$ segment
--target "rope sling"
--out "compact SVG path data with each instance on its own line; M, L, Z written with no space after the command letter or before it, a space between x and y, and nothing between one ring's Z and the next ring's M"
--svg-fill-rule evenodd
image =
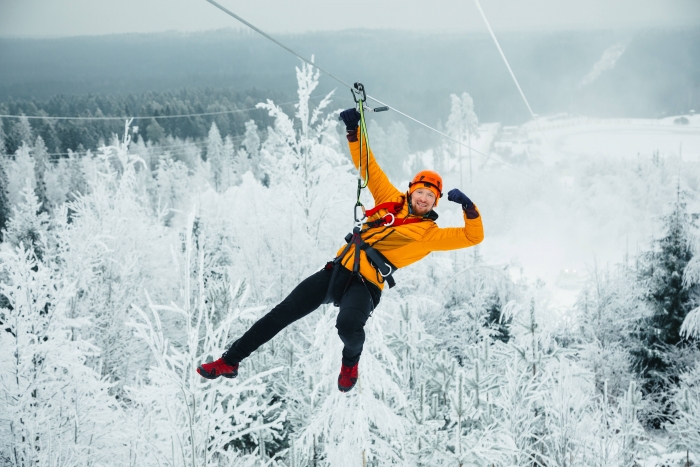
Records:
M388 110L388 107L380 107L372 109L366 106L366 95L364 86L360 83L355 83L351 91L360 115L359 126L360 135L359 140L360 151L358 166L357 197L353 212L354 224L353 231L345 237L347 245L339 255L332 261L326 264L326 268L333 271L328 291L324 303L329 303L332 295L332 290L340 263L344 260L350 249L355 247L351 276L345 289L355 275L364 283L364 279L359 273L360 268L361 252L364 251L370 263L377 272L378 282L386 282L390 289L396 285L393 275L397 268L378 251L363 240L361 234L370 229L383 226L400 225L422 221L422 218L399 219L395 216L403 209L405 201L382 203L367 211L361 201L362 190L368 187L370 179L369 165L370 149L368 133L365 118L365 109L377 112ZM383 209L389 211L386 215L372 221L363 222Z

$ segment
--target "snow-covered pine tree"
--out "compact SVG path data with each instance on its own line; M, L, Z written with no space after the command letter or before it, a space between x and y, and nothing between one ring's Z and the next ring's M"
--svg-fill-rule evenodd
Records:
M49 163L48 151L42 137L38 136L33 146L32 155L35 162L34 166L36 183L35 192L39 200L42 204L42 210L48 211L45 179L45 174L49 167L50 161Z
M406 176L411 176L404 167L405 162L409 159L410 152L409 141L409 133L403 123L395 121L388 124L385 130L374 118L369 122L368 131L370 138L370 144L373 152L377 160L389 177L392 182L397 186L402 183L405 183Z
M53 214L62 205L67 201L70 186L69 183L70 179L69 174L69 160L65 158L60 158L54 163L49 165L43 176L46 193L46 198L47 210Z
M295 264L294 271L287 269L275 271L279 276L274 282L280 285L280 298L287 294L300 280L332 258L347 231L351 229L351 217L346 210L339 207L341 202L349 203L355 189L351 172L352 165L341 154L336 130L337 120L334 113L324 114L331 101L332 93L328 94L315 108L311 107L310 96L318 84L318 74L310 65L304 64L297 71L299 101L296 105L295 119L291 118L272 102L257 104L261 108L265 108L274 120L274 126L267 129L267 136L260 150L264 170L269 179L270 205L260 207L274 210L276 219L274 230L280 233L271 247L275 250L273 260L285 265Z
M683 274L694 255L693 247L696 241L693 233L694 223L686 208L686 203L679 187L672 211L664 217L665 235L657 241L659 248L645 254L642 278L648 282L648 302L652 309L651 316L642 318L638 335L639 343L633 351L635 369L643 379L643 391L658 400L657 412L649 415L649 422L652 426L659 427L667 420L670 412L667 402L667 392L678 379L679 375L697 355L697 346L689 345L681 338L681 327L687 315L697 304L697 299L700 289L699 285L684 286Z
M0 154L0 242L4 241L3 237L11 212L11 208L9 203L8 188L9 182L5 166L8 159L4 154Z
M5 241L17 247L23 244L25 248L31 250L40 260L43 256L45 248L48 241L47 234L49 226L49 215L41 209L41 203L35 193L31 185L31 181L27 178L25 186L21 193L22 200L17 206L13 207L12 215L7 223L7 227L3 235Z
M245 134L237 153L235 167L239 177L248 171L251 171L257 179L267 186L270 180L264 180L264 173L262 169L262 162L260 156L260 151L261 141L257 126L254 120L248 120L245 124Z
M92 338L101 349L100 356L88 362L115 384L111 390L118 394L134 375L133 368L146 363L147 357L143 347L123 325L130 315L132 304L145 306L145 299L135 292L147 287L156 301L172 294L176 273L163 259L172 257L169 240L177 233L167 233L149 209L148 200L139 171L145 173L143 161L128 152L129 137L126 132L123 141L115 140L113 145L101 148L97 156L87 155L75 161L83 174L82 167L89 167L86 194L77 194L55 221L59 226L64 275L78 285L78 295L71 309L74 317L90 317L92 326L83 329L84 336Z
M0 251L0 294L5 304L0 310L0 320L3 330L0 334L0 405L3 409L0 418L0 451L5 462L15 466L46 465L126 465L128 453L124 452L120 410L116 402L108 393L109 386L96 372L85 365L86 360L99 353L99 349L81 337L79 330L89 323L84 319L69 319L69 311L76 292L73 283L63 276L54 251L45 253L44 260L39 260L31 249L22 245Z
M225 185L227 178L226 170L227 168L224 153L224 144L217 126L213 121L209 131L207 142L207 151L206 156L211 172L212 184L216 191L220 192L225 190Z
M161 142L165 139L166 135L165 131L155 118L151 120L147 127L145 128L146 132L146 136L150 142L156 144Z
M321 316L316 326L314 343L309 353L314 356L316 377L314 391L318 402L306 425L293 442L300 456L305 459L304 465L309 465L316 449L317 466L355 465L362 466L364 461L368 466L403 465L407 421L403 415L407 402L401 387L403 382L396 360L385 340L383 311L376 310L365 326L366 339L360 364L359 379L355 388L348 394L337 391L337 381L342 345L334 327L337 312L332 306L324 306Z
M542 455L545 465L555 465L565 467L576 465L585 457L587 446L587 436L591 427L589 415L592 402L591 398L595 395L595 389L592 382L591 374L578 366L573 359L563 358L557 363L543 366L542 371L546 373L544 380L547 386L547 396L542 399L546 434L542 439L544 449Z
M139 435L130 441L144 463L155 464L165 459L169 465L178 466L197 465L209 466L236 465L276 465L269 457L263 440L269 437L278 438L285 416L278 402L270 403L266 393L265 377L280 370L274 369L257 372L248 367L233 384L202 379L195 370L197 364L209 358L217 358L227 343L232 326L244 316L256 311L244 307L246 293L239 294L241 283L231 289L231 300L240 299L231 308L231 313L217 324L216 311L206 300L207 288L212 287L211 281L205 282L205 251L197 246L196 218L193 211L188 220L183 264L176 268L182 272L180 303L167 306L156 305L149 300L149 313L135 306L138 317L128 324L138 337L148 344L153 362L147 374L133 386L126 388L130 399L133 403L131 424ZM184 336L171 341L166 336L161 316L166 313L181 316ZM250 453L241 448L252 444L242 442L244 438L252 438L255 451Z
M453 138L470 146L472 137L478 137L478 118L474 110L474 103L472 97L465 92L460 96L451 93L451 111L446 124L448 132ZM452 153L458 155L458 169L460 173L460 185L464 187L463 178L463 146L450 143L453 148ZM468 162L470 181L472 176L472 158L471 149L468 149ZM453 168L447 167L448 171Z
M442 289L444 312L426 316L426 326L431 335L440 336L440 347L446 349L460 362L468 345L481 342L485 336L507 340L508 331L501 318L501 308L515 296L515 289L510 279L503 271L486 266L474 264L464 269L456 271L449 277L441 277L440 282Z
M4 129L4 124L2 119L0 119L0 156L5 155L7 152L7 146L6 142L7 136Z
M540 290L535 289L527 305L514 301L509 302L503 309L504 318L512 321L510 328L511 338L506 345L500 348L504 350L495 365L503 369L498 384L498 394L495 399L495 403L499 408L505 434L516 448L513 453L510 462L516 465L530 464L535 465L546 464L547 453L544 438L548 435L547 426L547 414L545 410L545 401L551 390L551 377L550 365L555 364L564 355L558 355L550 347L551 340L541 323L543 314L547 312Z
M170 222L175 212L184 208L184 203L188 201L187 196L189 184L189 169L183 162L174 160L168 151L159 158L157 170L155 171L156 183L156 199L155 203L156 208L156 212L162 213L160 217L166 225L170 225Z
M83 157L69 150L68 163L68 200L72 200L81 194L87 194L88 188L85 171L86 163L90 163L91 155L86 155Z
M337 120L334 113L323 115L331 100L333 92L329 93L313 111L310 106L310 95L318 85L319 72L304 62L301 68L297 68L297 76L299 101L296 107L295 120L291 119L271 101L257 105L267 110L270 116L275 118L274 127L268 128L267 137L261 148L261 155L265 163L264 169L270 178L270 186L285 186L294 196L288 198L287 207L295 209L294 213L307 235L316 237L320 224L336 220L328 218L330 207L338 201L337 194L340 188L350 185L350 166L341 155L336 130ZM332 191L323 188L336 186ZM295 123L300 127L296 130Z
M31 145L34 140L32 128L28 119L24 115L14 123L10 133L10 151L15 151L20 148L24 144Z
M470 346L464 360L464 367L458 370L456 381L449 395L448 402L448 409L445 414L448 438L447 449L443 454L444 459L463 466L471 463L478 466L505 465L516 449L499 419L498 407L494 404L499 388L499 369L496 360L492 358L492 346L496 345L486 336L481 343Z
M10 206L15 206L23 200L22 190L24 190L28 179L33 191L36 186L35 170L34 166L35 162L31 154L31 147L23 143L17 150L14 155L14 160L8 159L5 167L7 172L8 180L7 190L9 198Z
M227 135L223 141L223 161L226 178L224 185L226 189L232 185L236 185L240 183L240 174L238 171L238 164L236 160L236 154L234 142L230 135Z
M640 321L651 313L645 297L646 289L639 280L634 270L621 266L613 270L602 270L595 264L589 281L577 300L576 307L580 314L581 329L571 330L584 340L583 345L586 356L583 363L595 374L595 386L600 393L606 387L607 397L614 399L624 396L631 381L637 380L632 365L631 351L636 346L635 337Z
M679 384L673 391L674 420L666 423L665 427L671 438L671 447L685 452L686 456L684 466L695 465L700 459L700 363L696 362L690 369L680 375Z

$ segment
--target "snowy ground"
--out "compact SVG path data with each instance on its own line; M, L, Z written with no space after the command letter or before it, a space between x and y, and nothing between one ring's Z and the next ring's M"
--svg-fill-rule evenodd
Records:
M572 156L630 158L655 151L662 153L677 153L682 149L683 159L700 158L700 115L685 116L689 124L675 124L675 120L682 117L676 116L656 120L644 119L606 119L572 118L544 121L538 127L531 123L526 126L529 138L540 142L544 162L553 163ZM543 142L543 133L547 141Z
M584 195L576 193L576 183L581 175L574 170L584 164L596 161L600 164L648 159L655 153L677 165L679 152L684 163L700 162L700 115L685 116L687 124L677 124L678 116L655 120L643 119L597 119L562 116L542 118L538 125L531 122L521 127L507 127L481 126L485 133L501 132L493 147L497 153L506 153L516 161L520 153L528 156L533 174L543 170L548 174L557 173L556 178L547 180L551 205L546 201L548 196L540 196L545 202L522 200L523 209L529 209L538 218L537 222L527 222L527 216L513 219L513 228L502 229L503 234L484 247L490 259L506 262L514 258L522 267L525 276L542 278L551 290L552 307L563 312L574 303L586 276L595 264L603 268L622 262L626 251L633 255L638 248L644 249L654 233L654 212L644 218L630 213L621 187L619 198L610 195L600 206L601 218L596 219L576 214ZM502 206L491 206L491 210L485 218L487 222ZM487 186L480 196L489 197ZM529 198L533 184L525 192ZM616 187L609 187L614 194Z

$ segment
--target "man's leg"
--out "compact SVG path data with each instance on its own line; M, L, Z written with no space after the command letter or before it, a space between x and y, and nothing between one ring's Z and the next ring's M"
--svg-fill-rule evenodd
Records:
M351 368L359 361L365 339L364 326L373 308L372 298L365 285L360 282L353 280L340 302L340 310L337 317L336 326L339 336L344 344L342 364Z
M230 365L236 364L246 358L259 347L270 340L279 332L293 322L309 314L321 305L326 295L332 272L325 270L321 270L303 281L279 304L254 324L245 334L232 344L229 350L224 353L223 358Z

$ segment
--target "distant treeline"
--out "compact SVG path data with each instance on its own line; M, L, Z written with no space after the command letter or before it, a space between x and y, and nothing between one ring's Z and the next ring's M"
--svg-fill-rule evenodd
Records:
M138 134L146 141L159 142L168 135L181 138L201 139L206 137L214 121L222 135L238 136L245 134L245 121L254 120L259 128L265 128L270 121L265 110L254 109L256 104L270 98L279 104L294 101L296 96L256 90L242 91L230 89L193 89L139 94L116 95L57 95L45 101L33 100L14 100L0 104L0 114L63 117L166 116L224 112L231 112L213 115L198 115L179 118L136 119L131 126L138 126ZM24 141L32 144L40 135L50 153L61 154L71 150L94 149L104 143L108 143L114 134L121 134L124 129L124 120L79 120L3 118L0 128L0 148L12 155Z
M296 57L262 37L228 30L189 33L130 34L49 39L0 39L0 101L40 99L45 100L57 95L139 95L151 92L177 91L181 89L209 89L266 90L262 98L274 97L274 93L296 96L295 67L301 63ZM676 30L628 30L550 31L499 33L499 42L534 112L543 115L566 112L596 117L635 117L650 118L682 114L700 106L700 28ZM470 93L480 121L516 125L532 118L488 33L442 34L393 30L349 30L280 35L279 39L306 57L314 56L319 64L347 82L362 81L371 95L434 126L448 117L451 105L450 94ZM321 76L317 93L338 89L333 101L342 107L353 104L348 91L326 76ZM380 116L383 123L395 117L389 113ZM133 103L129 110L141 110L140 103Z

